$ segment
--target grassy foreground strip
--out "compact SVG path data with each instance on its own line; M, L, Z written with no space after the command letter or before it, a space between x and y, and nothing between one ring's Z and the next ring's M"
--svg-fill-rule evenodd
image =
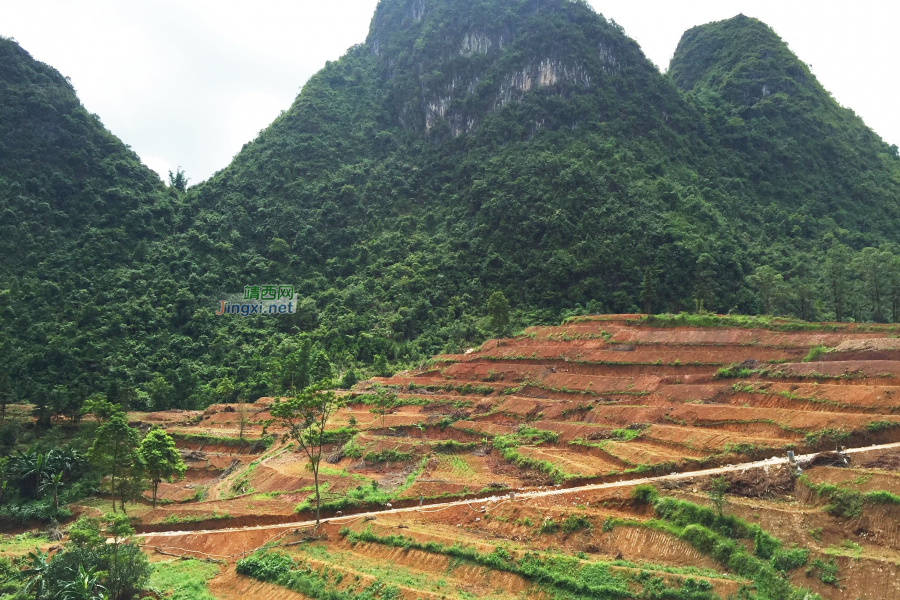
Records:
M347 529L340 531L353 543L372 543L439 554L494 570L515 573L543 587L555 598L571 600L633 598L687 600L712 600L718 597L711 592L712 586L708 581L690 578L685 579L680 587L674 588L667 585L662 577L652 575L646 570L633 575L611 572L609 563L595 562L586 562L578 558L556 554L541 554L529 552L515 559L505 548L497 547L492 553L482 553L473 548L456 544L449 546L434 542L420 542L402 535L379 536L368 528L360 532L353 532ZM638 584L643 590L637 593L630 584Z
M219 567L214 564L192 559L187 560L158 562L154 564L154 569L150 579L150 586L162 596L170 600L215 600L215 597L210 594L207 585L207 581L219 574Z
M378 580L364 587L353 587L351 583L344 589L338 589L338 585L343 581L343 574L338 572L332 573L327 569L316 571L310 565L294 559L286 553L272 551L260 551L238 562L236 568L237 573L249 576L259 580L279 585L293 591L299 592L315 600L397 600L402 596L398 587L388 585Z

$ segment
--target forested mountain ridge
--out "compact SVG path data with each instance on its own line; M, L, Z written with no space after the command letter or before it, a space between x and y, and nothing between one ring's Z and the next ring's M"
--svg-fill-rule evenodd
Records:
M705 309L789 313L805 318L886 319L900 296L895 260L900 161L893 150L825 93L808 70L764 24L741 16L686 32L667 75L660 74L621 29L582 3L563 0L381 0L366 41L310 78L292 105L212 179L183 192L154 183L146 168L93 159L104 183L77 189L118 189L120 195L93 197L82 222L70 222L69 239L103 239L99 246L49 247L26 268L5 247L1 286L7 377L14 394L62 410L98 390L134 406L190 407L221 399L279 393L329 356L335 370L369 369L378 356L403 364L479 341L488 334L483 308L490 293L499 289L510 299L515 324L551 322L578 312ZM304 300L293 318L213 316L214 299L251 283L296 283ZM59 74L20 55L17 60L39 73L16 106L54 94L75 97ZM9 132L19 128L38 140L50 139L30 109L15 108L0 121L4 153L9 151ZM52 178L68 155L49 144L55 158L41 162L25 151L16 155L44 178ZM0 201L17 226L32 221L6 186ZM4 184L29 181L3 172ZM4 91L15 77L2 70ZM881 299L870 301L874 281Z
M760 210L785 211L787 221L769 214L759 215L771 225L786 227L785 233L794 240L815 240L842 227L855 244L874 244L887 237L893 241L899 223L897 146L889 147L850 110L840 106L785 44L769 27L757 20L740 15L732 19L693 28L683 35L667 72L679 87L720 111L723 150L745 167L734 172L752 183ZM782 232L771 231L773 239Z
M110 280L123 277L130 264L140 263L146 245L169 236L178 200L126 145L104 128L98 117L85 111L68 80L53 68L35 60L14 41L0 38L0 320L0 353L0 399L49 399L55 394L71 403L79 403L88 393L105 388L116 378L106 359L112 348L120 349L133 341L124 338L139 332L137 327L123 332L119 316L128 297L117 293Z

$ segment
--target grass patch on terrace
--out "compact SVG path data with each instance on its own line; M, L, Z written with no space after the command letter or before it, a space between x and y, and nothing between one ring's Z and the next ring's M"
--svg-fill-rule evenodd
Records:
M195 513L182 515L176 514L171 514L161 521L161 523L170 524L175 524L192 523L212 520L233 519L232 515L225 513L220 513L216 511L209 513Z
M217 565L193 559L153 562L154 569L150 579L150 587L164 597L170 600L215 600L215 597L210 594L207 585L208 580L216 576L221 568Z
M111 512L111 499L107 498L93 497L77 501L74 505L98 509L101 513L105 514ZM139 517L153 510L152 505L148 502L126 502L128 517Z
M792 318L761 315L730 315L696 314L683 312L676 314L669 313L654 315L650 315L634 320L627 321L628 324L661 328L674 327L729 328L763 329L782 332L803 331L817 331L836 332L846 330L848 325L812 323ZM897 327L881 327L872 331L893 331Z
M405 587L441 595L454 594L458 588L458 583L448 579L445 575L453 576L453 571L461 564L451 564L445 573L427 573L409 569L393 561L383 562L355 555L349 552L331 551L323 544L310 544L298 548L297 552L316 560L322 561L360 573L368 575L388 586L396 586ZM485 595L481 593L478 597L497 598L509 598L509 594L501 590L492 590Z
M429 441L428 444L435 452L448 454L451 453L466 452L474 449L480 444L477 442L459 442L455 440L442 440L438 441Z
M825 483L821 484L813 484L805 473L798 477L798 481L812 490L821 498L826 498L829 502L823 509L832 515L855 519L861 517L864 506L868 504L891 504L900 505L900 496L884 490L877 490L864 493L844 486L848 484L854 484L857 480L844 482L839 485ZM860 480L857 484L865 482Z
M489 395L495 391L494 387L490 386L465 383L460 385L450 383L439 385L423 385L410 382L407 386L408 390L422 389L431 392L445 392L456 391L463 395L473 395L477 394L484 395Z
M625 599L677 598L683 600L713 600L712 585L706 580L689 577L676 586L667 583L661 576L643 570L636 573L610 568L620 566L634 567L632 563L618 564L625 561L607 562L595 562L556 553L527 552L515 556L505 547L497 547L490 553L480 552L474 548L456 544L449 546L435 542L424 542L400 535L379 536L368 529L356 533L345 528L340 531L352 543L370 543L421 551L450 557L458 564L472 564L493 570L514 573L528 579L547 592L551 598L582 599L594 598Z
M170 432L170 436L177 442L202 444L223 445L231 447L250 446L265 450L271 447L275 440L274 436L266 436L255 439L227 437L223 436L217 436L210 434L175 432Z
M520 468L530 468L549 475L555 483L559 483L574 476L562 470L553 463L528 457L518 452L520 446L544 443L556 443L558 439L558 434L554 432L535 428L522 424L515 433L495 436L492 442L493 447L500 452L506 461Z
M449 472L455 477L464 477L475 473L472 467L464 458L457 456L441 456L439 459L439 464L441 469Z
M35 547L49 543L49 540L45 533L31 532L19 534L5 534L0 537L0 552L18 554L25 554L34 550Z
M406 406L447 406L448 408L461 409L472 407L473 403L471 400L460 400L456 401L440 400L436 400L432 398L416 396L395 396L392 402L388 404L387 408L394 408ZM356 394L350 397L352 402L367 405L377 405L381 400L378 394L366 392L361 394ZM403 386L374 386L372 388L390 390L396 394L404 391ZM418 386L414 383L410 383L404 388L408 390L422 389L422 386Z
M395 489L389 492L380 488L376 480L369 480L359 475L353 475L354 478L363 480L367 482L340 494L329 494L320 487L321 505L322 510L343 510L354 507L381 506L393 500L400 498L405 491L414 484L416 479L423 471L428 461L428 457L423 457L414 470L409 473L403 483ZM295 507L294 512L301 512L313 509L315 505L315 496L312 494ZM314 487L309 489L314 492Z

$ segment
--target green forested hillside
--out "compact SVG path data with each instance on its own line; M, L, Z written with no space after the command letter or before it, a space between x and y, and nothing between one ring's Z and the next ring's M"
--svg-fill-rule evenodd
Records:
M69 84L54 70L31 59L12 41L0 40L0 210L3 232L0 290L4 364L12 394L63 410L97 390L133 406L190 407L221 399L281 392L330 360L336 376L352 368L364 374L415 362L437 351L456 351L488 336L484 303L498 289L509 299L515 325L549 322L579 312L708 310L791 314L806 319L900 320L900 265L897 260L900 158L849 110L839 106L768 26L744 16L691 29L683 37L667 75L661 74L617 25L583 3L564 0L381 0L367 39L311 78L287 110L210 180L183 191L165 186L79 105ZM301 308L292 318L214 316L215 299L252 283L291 282L301 290Z

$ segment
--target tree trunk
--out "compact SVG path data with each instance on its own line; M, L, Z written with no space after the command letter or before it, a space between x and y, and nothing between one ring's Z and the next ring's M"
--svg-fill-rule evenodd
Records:
M153 496L152 505L154 509L156 507L157 495L159 480L155 479L154 478L153 485Z
M110 488L112 499L112 505L113 513L116 513L116 486L115 486L118 446L116 445L113 455L111 474Z
M314 477L314 481L316 497L316 527L320 526L319 525L320 517L320 497L319 493L318 470L318 464L313 469Z

